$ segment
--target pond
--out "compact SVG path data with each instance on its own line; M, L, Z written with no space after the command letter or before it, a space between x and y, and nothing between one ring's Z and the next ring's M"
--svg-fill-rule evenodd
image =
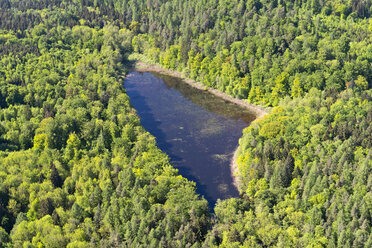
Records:
M218 199L225 199L239 196L239 192L234 185L230 167L230 163L234 152L238 145L238 141L242 134L242 130L246 127L255 119L255 115L247 109L227 101L208 92L194 88L187 84L182 79L153 72L138 72L134 71L129 74L124 82L124 86L129 96L132 106L136 109L144 128L156 137L158 147L170 157L172 165L179 170L181 175L196 183L198 193L204 196L212 208Z

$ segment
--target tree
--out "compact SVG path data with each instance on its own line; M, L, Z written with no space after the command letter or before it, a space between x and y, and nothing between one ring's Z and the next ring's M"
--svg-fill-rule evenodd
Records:
M34 138L34 143L33 141L34 145L33 148L38 149L44 149L48 147L49 146L49 142L48 138L46 134L36 134Z
M291 92L292 99L293 98L301 97L303 94L303 90L301 86L301 84L298 77L297 76L293 82Z
M288 73L284 72L282 72L275 80L275 85L272 89L271 96L271 104L274 106L278 105L279 101L279 99L285 95L287 93L288 89L288 77L289 77Z
M51 181L55 188L56 187L62 187L63 183L63 181L58 172L54 164L52 163L51 167L51 171L50 178Z
M7 232L1 227L0 228L0 248L6 248L8 243L11 241L9 236Z
M365 77L364 77L360 75L359 74L356 81L355 79L355 83L358 88L358 89L363 90L367 90L368 88L368 83Z

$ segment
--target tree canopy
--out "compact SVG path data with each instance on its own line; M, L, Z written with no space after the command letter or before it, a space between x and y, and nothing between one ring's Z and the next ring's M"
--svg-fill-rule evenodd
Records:
M291 0L287 1L247 0L103 0L0 0L0 247L287 247L371 247L372 171L372 38L371 1L355 0ZM212 214L206 200L195 193L195 184L180 176L170 163L168 157L158 149L154 138L143 129L122 85L127 70L128 54L139 54L169 70L177 70L209 87L254 104L269 107L269 113L248 126L240 140L237 163L241 197L218 202Z

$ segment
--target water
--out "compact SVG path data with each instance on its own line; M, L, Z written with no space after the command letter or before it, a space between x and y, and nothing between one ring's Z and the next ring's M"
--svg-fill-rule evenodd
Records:
M254 114L245 109L207 92L193 88L178 78L151 72L131 72L125 81L124 85L130 98L131 103L136 110L141 119L141 123L157 140L158 147L170 157L172 165L178 169L180 174L196 183L198 193L204 196L212 208L218 199L225 199L238 196L239 194L233 183L230 167L230 162L239 140L242 135L242 130L250 124L255 118Z

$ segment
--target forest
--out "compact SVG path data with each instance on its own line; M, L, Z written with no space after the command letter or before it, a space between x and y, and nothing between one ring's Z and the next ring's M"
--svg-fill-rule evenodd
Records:
M372 2L368 0L189 0L0 0L0 247L310 247L371 247L372 190ZM208 208L208 202L196 193L196 184L181 176L171 164L167 155L157 148L155 138L144 130L122 84L129 67L129 55L181 72L187 77L232 96L267 109L268 114L256 120L245 130L240 140L237 159L240 197L217 202L213 210Z

